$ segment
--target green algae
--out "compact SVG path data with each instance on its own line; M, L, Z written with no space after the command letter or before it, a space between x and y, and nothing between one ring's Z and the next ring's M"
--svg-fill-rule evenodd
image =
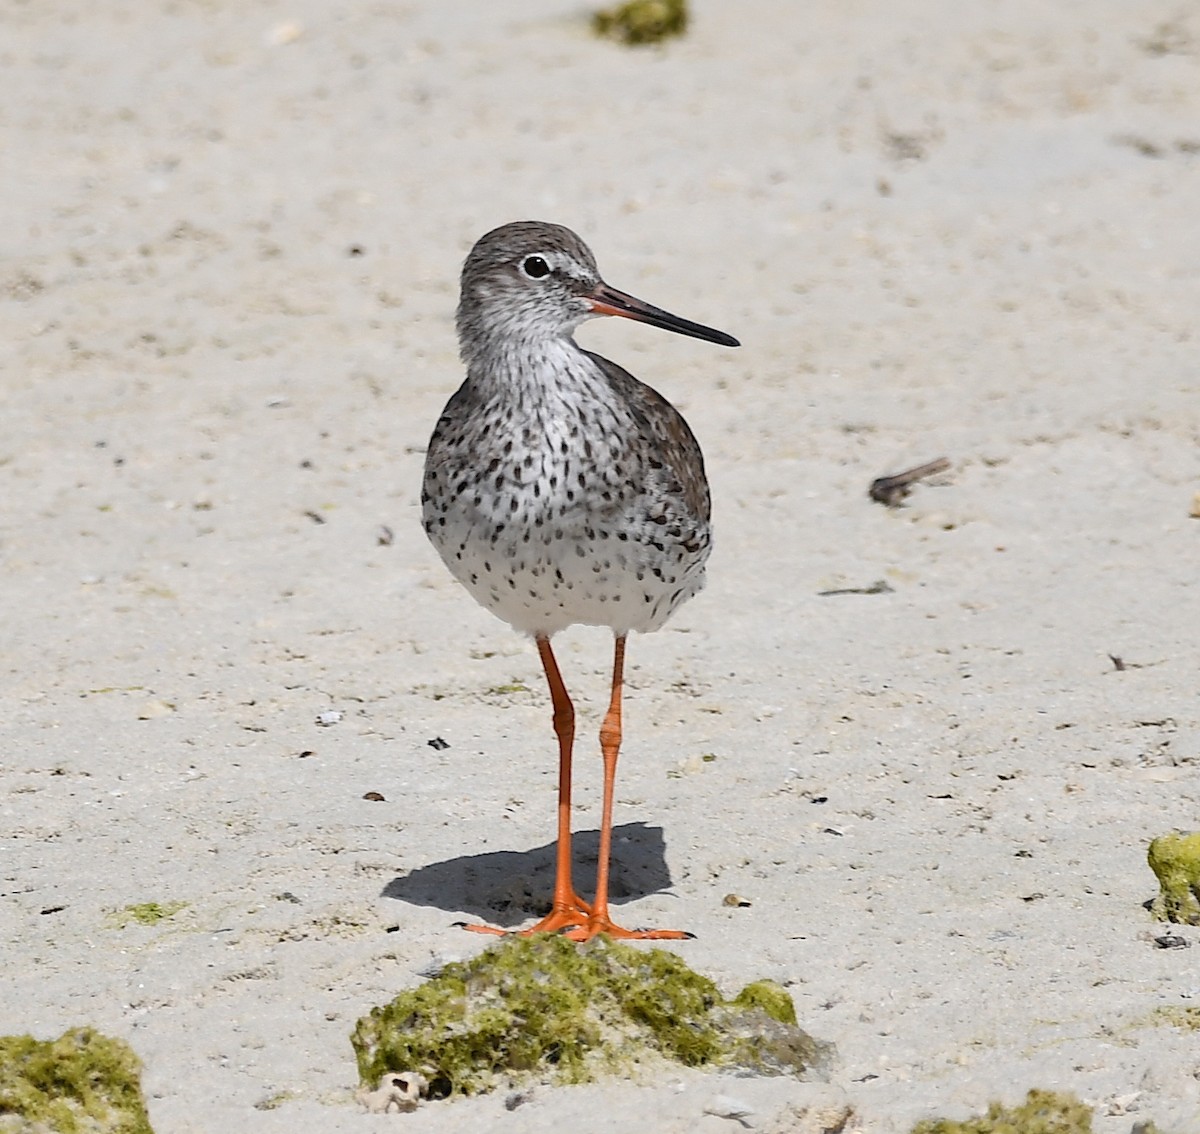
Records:
M277 1109L289 1102L300 1098L300 1094L295 1090L285 1089L274 1093L254 1104L255 1110L268 1111Z
M1009 1108L995 1102L989 1105L986 1114L962 1121L943 1119L924 1120L912 1128L911 1134L1092 1134L1092 1111L1073 1095L1032 1088L1021 1105Z
M0 1117L15 1115L23 1124L10 1128L16 1131L52 1131L56 1134L153 1134L140 1086L140 1060L126 1044L87 1028L76 1028L51 1041L38 1041L28 1035L0 1036Z
M130 905L110 915L110 922L119 929L133 923L145 926L152 926L170 918L188 906L186 901L177 901L168 903L147 902Z
M1151 1015L1150 1019L1152 1023L1176 1027L1190 1031L1200 1031L1200 1007L1192 1006L1169 1005L1157 1007Z
M670 37L682 35L686 31L688 16L686 0L630 0L613 8L600 11L593 15L592 26L597 35L618 40L627 45L641 45L658 43Z
M732 1004L743 1009L759 1009L776 1022L788 1025L797 1025L797 1020L794 1005L789 994L778 983L768 980L760 980L747 985L733 998Z
M430 1095L474 1094L521 1082L581 1083L667 1061L696 1066L740 1068L757 1073L821 1077L830 1051L798 1028L789 994L774 982L758 981L727 1001L710 979L691 970L678 955L661 949L647 950L598 938L581 947L555 934L508 938L469 961L448 964L438 976L360 1019L352 1037L362 1083L371 1087L387 1072L419 1071L430 1080Z
M1160 920L1193 925L1200 924L1200 832L1190 834L1177 832L1154 838L1148 847L1147 860L1160 885L1160 894L1153 904L1152 911Z

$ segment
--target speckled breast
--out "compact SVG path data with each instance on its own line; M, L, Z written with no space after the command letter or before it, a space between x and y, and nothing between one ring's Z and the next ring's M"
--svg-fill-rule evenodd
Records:
M709 525L683 509L669 470L636 443L638 424L620 406L551 396L531 405L508 399L489 403L467 384L451 400L430 441L422 497L424 529L452 573L482 605L520 631L547 637L574 623L609 626L619 633L659 629L673 611L701 588L710 547Z

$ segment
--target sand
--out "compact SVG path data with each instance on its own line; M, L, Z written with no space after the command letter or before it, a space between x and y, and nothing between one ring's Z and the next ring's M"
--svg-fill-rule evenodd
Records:
M1170 3L696 4L688 37L657 51L596 41L580 3L166 3L10 3L1 17L0 506L5 742L0 757L0 1031L50 1036L85 1022L128 1040L139 1053L156 1132L736 1130L738 1119L702 1114L720 1094L745 1101L756 1129L785 1131L814 1089L855 1108L854 1129L897 1133L932 1113L961 1117L1037 1086L1073 1092L1096 1108L1099 1134L1151 1119L1176 1134L1200 1131L1200 1042L1159 1011L1200 1008L1199 953L1157 947L1145 848L1155 834L1198 827L1200 520L1188 516L1200 479L1196 313L1200 306L1200 16ZM551 882L555 757L547 700L534 650L453 584L419 529L419 475L431 424L460 378L452 320L460 261L478 234L512 219L552 219L583 234L612 284L742 339L735 352L613 320L586 325L579 338L656 385L686 413L706 452L718 526L708 588L660 633L630 641L626 740L618 779L618 917L693 930L685 958L728 990L764 976L787 983L804 1026L839 1050L828 1087L690 1074L583 1089L540 1090L511 1112L499 1096L368 1117L357 1104L349 1032L360 1014L485 941L453 927L464 916L517 924ZM571 630L556 645L582 715L577 788L580 858L596 845L599 767L595 741L611 652L606 631ZM890 510L866 498L873 478L943 455L953 468ZM177 912L148 926L121 912L150 901Z

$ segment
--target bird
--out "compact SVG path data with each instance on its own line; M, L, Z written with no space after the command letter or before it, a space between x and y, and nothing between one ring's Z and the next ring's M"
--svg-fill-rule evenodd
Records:
M602 934L618 939L678 939L693 936L678 929L623 928L612 920L608 903L615 774L621 741L625 650L629 633L655 631L702 588L711 544L711 499L700 446L684 418L666 398L615 363L576 344L572 334L586 319L614 315L727 347L741 345L728 334L669 313L605 283L588 246L569 228L537 220L504 224L479 238L464 261L455 326L466 376L436 422L427 450L422 489L423 528L450 572L482 606L534 641L548 684L559 757L555 880L550 912L522 934L559 933L581 942ZM603 786L599 857L593 898L585 901L574 888L571 852L571 784L576 715L550 642L556 634L575 624L609 627L614 636L611 694L600 730ZM477 932L505 933L489 925L467 925Z

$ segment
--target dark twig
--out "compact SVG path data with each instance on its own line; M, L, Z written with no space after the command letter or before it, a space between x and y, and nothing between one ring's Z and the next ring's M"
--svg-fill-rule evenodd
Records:
M908 495L911 485L920 480L942 473L952 466L948 458L939 458L894 475L877 478L870 484L869 495L871 499L890 507L895 507Z
M867 586L830 589L817 592L819 597L826 597L846 595L869 595L893 593L894 589L890 586L886 580L878 580Z

